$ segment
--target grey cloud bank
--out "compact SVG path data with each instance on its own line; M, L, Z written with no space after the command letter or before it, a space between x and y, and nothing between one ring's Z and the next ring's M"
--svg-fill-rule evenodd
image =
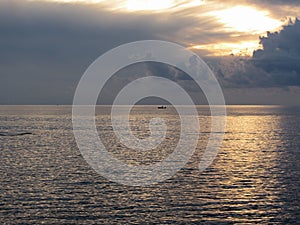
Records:
M271 82L276 85L295 85L299 87L300 83L300 22L297 18L296 21L286 26L279 32L272 33L268 33L267 37L261 37L260 39L263 49L255 51L253 56L253 60L254 64L261 68L265 71L271 75Z
M175 13L155 14L139 14L109 11L105 8L100 8L77 4L65 4L34 2L27 2L20 0L2 1L0 7L0 104L71 104L77 83L87 67L99 56L114 47L129 42L147 39L159 39L176 42L183 45L191 43L208 43L223 40L230 40L231 32L220 31L222 25L214 19L207 16L195 17L193 12L184 11ZM255 52L253 58L228 57L204 58L214 71L223 87L229 103L255 103L252 95L241 96L238 100L234 97L243 90L248 93L257 88L259 95L264 95L267 91L263 88L270 88L279 95L286 96L291 92L292 99L294 99L300 85L299 77L300 53L299 42L299 20L277 33L270 33L260 40L264 48ZM197 96L199 90L192 85L187 76L175 69L160 65L149 64L122 71L123 75L113 81L106 91L108 95L113 96L109 90L119 90L123 82L128 82L134 78L136 73L162 74L175 80L190 91L192 95ZM256 102L261 104L276 103L271 96L265 95L263 102ZM289 100L289 104L295 104L297 99ZM289 1L293 6L296 2ZM199 8L199 14L204 10Z

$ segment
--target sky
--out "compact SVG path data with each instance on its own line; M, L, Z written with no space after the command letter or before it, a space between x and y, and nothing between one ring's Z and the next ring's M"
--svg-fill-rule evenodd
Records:
M222 86L227 104L300 104L300 22L296 18L300 18L300 1L296 0L188 0L52 0L0 0L0 104L72 104L75 89L83 73L96 58L113 48L129 42L141 40L163 40L177 43L197 53L210 67ZM201 91L193 87L184 74L174 68L150 63L132 66L121 71L111 80L104 92L103 104L109 104L111 99L122 86L135 78L136 71L145 74L164 74L187 88L197 104L202 104Z

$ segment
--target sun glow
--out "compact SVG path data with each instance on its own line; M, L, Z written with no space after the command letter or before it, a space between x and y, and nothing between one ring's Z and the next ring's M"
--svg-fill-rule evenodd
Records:
M190 48L192 49L207 50L212 53L208 54L211 56L223 56L232 54L235 55L244 56L248 56L252 55L253 51L259 48L260 46L257 41L252 41L254 42L248 41L243 41L245 42L231 43L219 43L200 45L195 45Z
M226 26L227 29L232 31L247 32L247 33L252 32L259 34L268 31L272 31L278 29L283 23L279 21L270 17L268 12L264 11L258 10L254 8L246 6L237 6L232 8L221 10L210 12L209 14L215 17L222 23Z

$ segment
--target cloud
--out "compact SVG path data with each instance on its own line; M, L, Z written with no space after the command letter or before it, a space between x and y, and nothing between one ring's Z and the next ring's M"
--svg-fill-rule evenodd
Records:
M23 0L2 0L0 6L0 104L71 104L75 88L84 71L96 58L112 48L124 43L140 40L151 39L157 39L171 41L187 46L198 44L205 44L253 39L253 34L224 31L224 25L211 16L207 15L207 11L220 9L221 5L208 4L208 6L197 6L192 9L188 8L160 13L133 13L116 10L109 10L107 5L95 4L62 4L47 2L30 2ZM298 85L298 55L294 64L291 60L291 50L284 50L281 56L284 60L279 57L277 64L272 61L267 63L267 47L251 59L235 57L206 58L206 60L214 70L224 88L265 87L294 84ZM186 75L176 69L164 66L151 64L124 71L124 77L113 80L106 92L111 96L118 92L110 93L111 89L119 90L122 84L127 83L135 77L134 73L138 71L151 74L161 74L179 83L185 88L196 95L199 91ZM281 40L286 40L292 44L294 30L279 35ZM270 43L271 37L264 37L265 47ZM228 5L241 4L236 1L227 1ZM200 55L206 54L206 50L198 51ZM262 1L256 1L256 4L263 5ZM292 49L292 45L284 47ZM287 61L284 53L289 57ZM298 43L294 41L293 47ZM274 54L270 58L275 59ZM293 67L293 70L286 69Z
M268 32L266 36L259 37L262 47L262 49L255 50L252 57L237 56L211 57L204 58L216 75L223 87L228 88L245 88L268 87L277 87L300 86L300 44L298 40L300 40L300 21L295 19L295 22L290 22L290 24L283 27L281 31L275 32Z
M121 44L139 40L152 39L168 40L185 45L192 43L203 43L230 38L231 33L221 32L222 25L206 15L196 17L194 11L183 10L175 12L155 13L133 13L108 10L106 5L70 4L61 4L50 2L30 2L23 0L9 0L0 2L0 88L1 104L7 104L12 103L16 104L51 103L71 103L76 85L88 65L105 52ZM199 15L206 9L198 8Z
M213 71L217 77L224 88L235 88L267 87L274 85L270 83L269 74L262 69L257 67L251 63L251 59L248 57L230 56L225 57L221 57L207 58L206 61Z
M274 84L281 85L295 85L300 86L300 45L299 41L300 37L300 22L297 18L294 23L284 26L282 30L278 32L272 33L268 32L267 37L260 37L260 41L262 45L263 49L255 51L253 55L252 63L266 72L270 74L271 80Z
M225 2L230 5L243 5L243 4L247 5L251 5L251 4L259 6L259 5L268 7L273 8L271 7L275 5L288 6L300 6L300 4L298 0L260 0L229 0ZM208 0L206 1L214 3L219 2L217 3L224 2L225 1L217 0Z
M265 9L270 12L270 13L273 17L278 19L283 20L287 18L295 18L300 16L300 2L296 0L286 0L288 1L282 0L271 0L273 1L265 0L247 0L247 4L252 4L260 8Z
M223 0L207 0L213 4L218 4L220 8L235 7L233 6L242 5L251 6L255 8L263 10L267 12L274 18L281 20L292 17L292 18L299 17L300 17L300 1L296 0L286 0L288 1L282 0L227 0L225 5Z
M298 0L272 0L272 4L285 5L293 5L300 6L300 4ZM270 0L248 0L249 3L254 2L252 3L263 4L270 4Z

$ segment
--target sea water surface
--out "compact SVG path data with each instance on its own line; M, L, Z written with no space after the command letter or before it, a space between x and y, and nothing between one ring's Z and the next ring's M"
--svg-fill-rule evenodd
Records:
M222 147L212 165L203 172L198 171L198 164L206 145L210 130L210 114L207 107L199 106L200 135L198 147L187 165L171 178L163 182L145 187L131 187L112 182L94 171L83 158L76 144L72 129L71 106L0 106L0 224L152 224L300 224L300 108L279 106L227 106L227 126ZM151 118L160 116L165 119L168 126L166 138L157 148L149 152L137 152L119 143L113 132L110 122L110 108L106 106L98 106L96 116L96 122L99 136L109 151L117 158L131 165L151 164L166 158L176 147L180 133L180 121L175 109L169 106L166 110L158 110L156 106L136 106L131 113L130 120L132 132L141 139L150 136L148 124Z

